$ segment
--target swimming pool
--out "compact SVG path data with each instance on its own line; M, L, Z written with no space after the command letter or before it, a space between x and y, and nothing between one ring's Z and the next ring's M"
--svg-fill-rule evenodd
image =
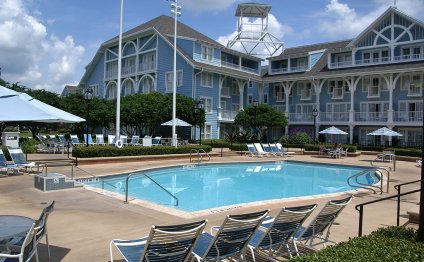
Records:
M283 162L263 163L243 163L221 164L192 165L150 170L132 174L129 180L129 188L128 193L130 197L143 200L189 212L251 202L285 198L307 196L342 192L355 189L347 184L347 178L368 168L358 167L309 163L290 161ZM125 186L127 174L104 177L97 181L86 184L90 186L125 195ZM379 180L370 170L369 175L362 177L360 183L372 184ZM151 179L141 174L147 174ZM175 195L174 199L170 194Z

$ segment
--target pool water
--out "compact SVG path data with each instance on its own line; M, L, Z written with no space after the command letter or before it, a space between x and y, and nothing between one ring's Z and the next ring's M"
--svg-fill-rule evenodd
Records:
M133 174L129 180L129 188L128 193L130 197L144 200L171 207L188 212L244 203L276 199L316 195L348 191L356 188L350 187L347 183L347 178L368 168L362 167L357 167L284 161L280 163L250 163L191 165L178 167L157 169ZM127 174L115 176L105 177L99 181L88 183L88 185L121 194L125 195L125 183ZM360 178L359 183L372 184L378 181L371 170L369 174ZM156 184L141 173L146 174L158 184ZM169 193L175 196L178 200L178 206L175 200ZM160 186L166 189L170 193L165 192Z

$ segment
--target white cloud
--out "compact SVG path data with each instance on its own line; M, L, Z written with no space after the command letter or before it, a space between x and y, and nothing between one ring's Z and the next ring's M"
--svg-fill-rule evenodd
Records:
M0 7L0 65L2 68L2 78L7 81L12 82L19 82L24 85L31 88L44 88L50 91L60 92L66 83L75 82L75 77L74 73L76 68L79 64L84 53L84 48L75 44L72 36L67 36L62 40L56 37L48 36L47 29L45 25L36 18L30 15L26 9L22 0L5 0Z
M343 0L331 0L326 6L325 17L319 24L319 29L320 31L328 34L333 37L337 36L338 39L349 37L354 37L364 30L367 27L390 6L394 2L385 0L374 0L375 9L365 14L361 14L347 4L341 2ZM424 11L424 1L420 0L403 0L401 1L397 1L397 5L398 9L412 16L417 16Z
M180 0L180 1L184 8L190 9L190 10L201 13L202 12L206 12L224 10L231 6L231 4L232 4L238 1L236 0L216 0L212 1L208 0Z
M286 34L291 34L294 32L293 28L287 25L281 24L273 14L269 14L268 19L268 32L275 37L281 41ZM227 35L221 36L216 40L220 43L227 46L228 41L232 39L236 36L238 32L236 31ZM261 24L261 20L260 18L253 20L248 20L247 18L243 18L244 20L243 24L248 25L246 26L257 24ZM258 49L254 49L259 53L267 54L269 52L262 46L258 46ZM243 46L236 44L232 48L239 51L244 51ZM250 50L249 46L247 49Z

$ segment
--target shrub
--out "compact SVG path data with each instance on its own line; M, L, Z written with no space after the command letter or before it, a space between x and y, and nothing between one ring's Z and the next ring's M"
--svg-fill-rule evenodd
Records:
M247 144L245 143L236 143L232 144L230 147L229 146L230 150L237 151L248 151Z
M36 147L39 143L40 142L35 139L23 138L20 138L19 143L19 145L24 153L36 153Z
M349 241L337 244L326 248L314 253L293 258L290 261L300 262L305 261L311 262L318 261L353 261L357 262L380 261L424 261L424 243L417 241L417 232L413 229L402 227L394 227L381 228L367 236L351 238Z
M228 148L230 143L228 141L221 139L210 139L206 140L202 140L202 145L208 145L212 147L213 148Z
M334 146L334 144L305 144L304 147L306 151L319 151L320 147L323 146L329 148L330 146L330 148ZM352 145L348 144L350 145L341 145L342 148L346 148L348 152L353 153L357 151L357 149L356 145Z
M122 148L117 148L113 146L98 146L94 145L89 147L81 146L74 147L72 154L73 157L83 158L98 157L106 157L129 156L154 155L175 154L185 154L189 153L193 149L197 150L202 149L207 152L211 152L211 147L207 145L193 145L181 146L176 148L171 146L154 146L150 147L136 146L126 146Z

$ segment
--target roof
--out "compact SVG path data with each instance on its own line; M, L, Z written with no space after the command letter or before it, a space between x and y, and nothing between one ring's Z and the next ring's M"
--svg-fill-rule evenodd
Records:
M267 4L253 3L241 3L243 4L239 4L236 11L235 16L252 17L266 17L268 14L272 6Z
M338 41L321 43L315 44L296 47L290 48L286 48L280 55L269 58L269 60L278 60L291 57L302 57L307 56L311 52L322 50L332 50L344 48L353 40L351 39L347 40L342 40Z

